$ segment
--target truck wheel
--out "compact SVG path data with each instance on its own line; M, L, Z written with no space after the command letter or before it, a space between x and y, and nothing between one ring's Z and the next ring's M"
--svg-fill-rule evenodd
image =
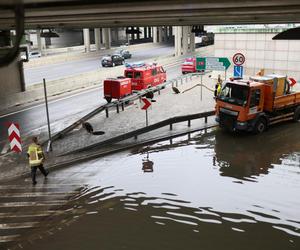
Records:
M109 104L112 100L112 98L110 97L105 97L106 100Z
M254 133L257 134L263 133L267 128L267 123L265 119L261 118L256 122L254 129Z
M296 109L294 115L293 120L297 122L300 121L300 107L299 107L297 108Z

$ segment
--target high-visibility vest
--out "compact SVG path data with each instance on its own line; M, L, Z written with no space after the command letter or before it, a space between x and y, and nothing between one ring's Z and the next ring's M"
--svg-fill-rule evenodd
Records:
M29 165L32 167L41 165L44 159L43 155L43 151L40 145L34 143L30 145L27 152L29 156Z
M222 87L221 84L218 84L217 90L217 94L218 96L221 92Z

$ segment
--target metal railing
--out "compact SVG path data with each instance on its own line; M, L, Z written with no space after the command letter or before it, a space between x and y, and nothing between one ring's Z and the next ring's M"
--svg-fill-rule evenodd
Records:
M215 111L209 111L207 112L199 113L188 115L182 116L178 116L164 120L154 124L123 134L88 146L63 154L64 155L66 155L91 150L105 145L106 146L112 144L132 138L138 139L137 138L138 136L163 127L168 126L169 126L171 131L173 128L173 124L184 122L187 122L187 126L190 127L191 125L191 121L196 119L200 119L204 118L206 124L208 121L208 117L215 115Z

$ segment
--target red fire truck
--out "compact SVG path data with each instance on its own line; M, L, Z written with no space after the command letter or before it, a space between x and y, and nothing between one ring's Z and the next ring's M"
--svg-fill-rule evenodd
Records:
M194 57L190 58L186 58L184 62L183 62L181 66L182 74L191 73L195 73L196 71L196 58Z
M136 63L132 64L125 64L126 68L124 74L126 78L131 78L132 82L132 90L140 90L155 86L162 83L166 81L166 72L163 68L162 66L155 64Z

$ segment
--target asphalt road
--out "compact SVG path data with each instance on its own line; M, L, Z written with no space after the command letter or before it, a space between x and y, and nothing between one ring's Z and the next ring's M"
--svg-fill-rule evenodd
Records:
M90 111L100 105L106 103L103 97L103 91L102 86L55 100L49 102L49 110L52 127L52 132L58 131ZM6 152L8 148L7 135L7 127L4 125L9 122L16 122L20 124L21 128L21 135L31 135L40 134L41 131L46 130L47 122L46 117L45 106L42 104L31 107L9 114L0 116L0 154ZM166 68L167 72L167 78L171 79L181 75L180 66L181 65L177 64Z
M73 61L71 62L64 62L55 64L47 65L42 66L25 70L24 73L26 85L33 85L42 82L43 77L44 78L49 81L63 78L74 75L96 70L102 67L100 63L101 57L99 58L93 58ZM164 47L147 49L148 50L140 50L132 52L132 58L125 61L129 62L142 61L150 58L157 57L163 55L170 55L174 53L174 48L169 46ZM105 70L105 68L102 69Z

